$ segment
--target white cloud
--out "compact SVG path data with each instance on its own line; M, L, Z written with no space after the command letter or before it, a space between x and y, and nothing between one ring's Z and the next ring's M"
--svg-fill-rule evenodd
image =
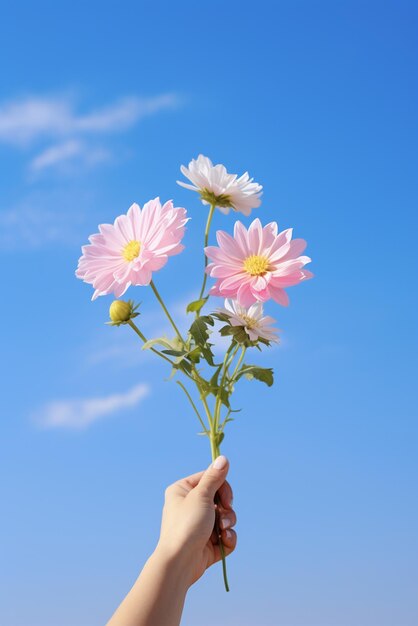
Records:
M94 422L123 409L128 409L138 405L150 392L150 387L145 384L138 384L126 392L101 397L80 399L60 400L50 402L38 411L33 417L35 421L40 427L47 428L57 428L80 429L86 428Z
M180 99L174 94L163 94L158 96L148 98L132 97L123 99L109 106L94 110L84 114L76 111L74 99L62 97L29 97L25 99L13 101L0 107L0 141L16 145L27 145L39 140L78 136L89 134L99 134L122 131L131 127L141 119L165 109L169 109L178 105Z
M168 93L145 98L134 96L121 99L109 105L96 108L86 112L81 110L73 96L42 97L32 96L0 104L0 143L27 151L36 150L37 154L31 157L29 168L33 178L44 171L59 167L65 173L78 173L73 164L91 167L111 159L111 151L102 145L105 137L111 134L121 133L132 128L142 119L168 109L172 109L179 105L180 99L176 94Z
M53 146L46 149L37 156L30 162L29 167L32 173L38 173L48 168L60 166L76 161L83 164L83 166L89 166L97 164L104 161L108 161L111 157L109 151L98 148L91 148L83 142L72 139L65 142Z

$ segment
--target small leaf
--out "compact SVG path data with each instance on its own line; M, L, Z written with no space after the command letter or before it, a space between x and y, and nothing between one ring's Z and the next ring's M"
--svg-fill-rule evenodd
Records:
M214 326L214 321L213 317L209 315L204 315L206 316L201 316L201 320L202 318L208 325L213 326Z
M191 374L192 370L192 367L190 363L184 359L181 359L181 360L177 362L175 367L189 374Z
M209 337L209 334L207 328L207 324L204 317L198 317L192 324L190 328L189 332L192 337L197 345L203 347L206 343Z
M258 366L248 365L244 364L239 372L236 377L236 381L244 375L248 380L256 379L264 383L271 387L274 381L273 376L273 370L270 368L263 368Z
M190 302L187 306L186 311L187 313L192 312L200 312L200 311L208 300L208 297Z
M211 313L213 317L221 321L228 322L229 322L229 316L223 313L218 311L218 312Z
M176 347L175 343L163 337L159 337L161 338L152 339L147 341L143 344L142 349L143 350L149 349L157 345L161 345L170 350L175 348Z
M232 326L228 325L221 327L219 331L219 332L221 336L226 336L235 334L234 333L234 329Z
M218 384L218 379L220 371L222 368L222 364L221 364L216 368L215 372L210 380L210 386L216 388L217 390Z
M194 363L199 363L200 360L201 350L200 346L198 346L195 348L187 354L187 358L188 358Z
M183 356L187 354L187 352L183 350L179 350L167 349L166 350L162 350L163 353L172 356L179 357Z
M227 389L221 388L219 393L222 404L224 404L228 409L230 408L229 399L229 395L226 390Z
M214 356L211 350L208 346L205 346L200 348L203 356L207 362L210 366L214 366Z

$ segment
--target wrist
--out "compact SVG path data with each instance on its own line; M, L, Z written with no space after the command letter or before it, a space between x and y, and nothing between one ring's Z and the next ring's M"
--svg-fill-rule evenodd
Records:
M190 561L183 550L166 544L160 541L154 551L150 558L161 571L163 571L165 576L170 583L176 585L179 591L186 593L192 584L192 569Z

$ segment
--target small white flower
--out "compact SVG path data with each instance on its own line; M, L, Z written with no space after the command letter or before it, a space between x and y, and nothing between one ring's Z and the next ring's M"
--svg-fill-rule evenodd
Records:
M218 207L221 212L228 214L231 208L236 211L248 216L253 208L257 208L261 202L260 196L262 191L262 186L250 179L247 171L240 178L235 174L229 174L223 164L214 165L209 158L200 154L196 160L192 159L187 169L183 164L180 169L183 175L191 181L193 185L180 181L176 181L180 185L199 193L204 204L213 204Z
M261 302L256 302L247 308L241 305L235 300L225 299L224 306L226 307L218 311L226 316L231 326L238 327L243 327L246 333L251 341L256 341L260 338L273 342L278 343L279 339L277 333L277 329L270 326L277 321L269 316L265 316L263 312L263 306Z

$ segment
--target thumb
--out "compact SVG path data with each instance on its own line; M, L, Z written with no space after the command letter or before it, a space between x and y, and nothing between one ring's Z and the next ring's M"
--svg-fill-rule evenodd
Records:
M229 464L228 459L222 455L217 457L204 473L197 487L198 494L199 493L206 496L213 500L217 491L225 481L229 468Z

